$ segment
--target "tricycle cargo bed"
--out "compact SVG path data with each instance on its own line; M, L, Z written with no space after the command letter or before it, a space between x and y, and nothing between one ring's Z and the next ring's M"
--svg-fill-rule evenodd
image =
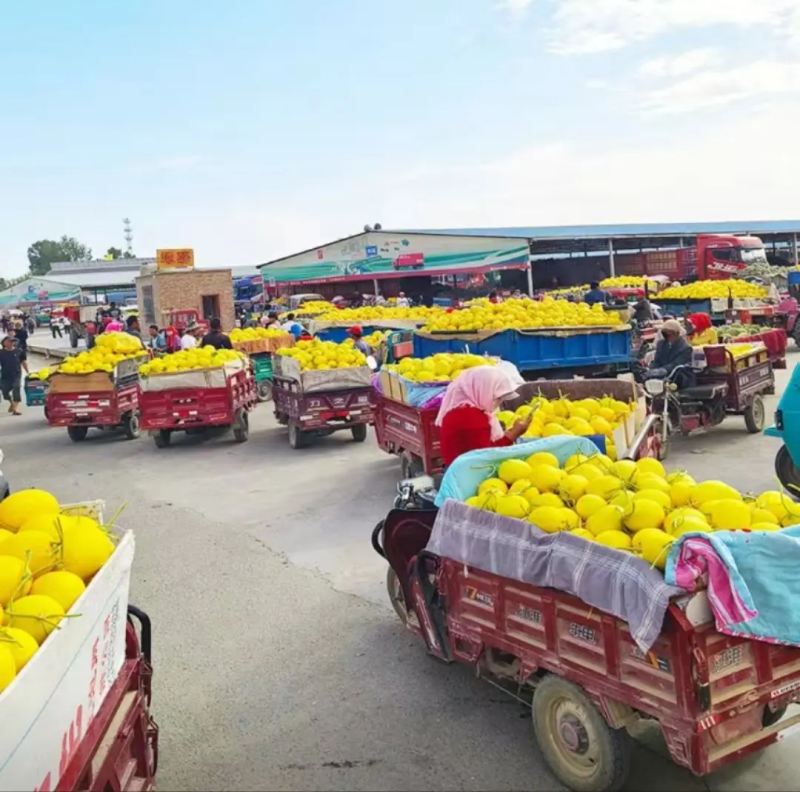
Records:
M443 465L439 439L439 430L435 423L439 407L421 408L391 399L383 395L377 395L375 413L375 430L378 444L384 451L401 456L403 468L403 478L411 478L423 472L430 475L442 470Z
M470 353L497 357L514 363L520 371L543 371L560 368L589 368L630 363L631 331L628 326L614 327L575 328L532 330L507 330L494 332L466 333L431 333L419 331L414 336L414 357L421 358L443 352Z
M137 408L140 396L138 385L134 385L117 390L89 392L49 392L46 399L48 421L51 426L85 425L90 426L115 426L120 423L123 415Z
M356 389L371 386L371 370L366 366L338 369L301 371L299 364L294 358L282 355L275 355L273 362L274 377L293 382L298 389L305 393L314 393Z
M687 596L670 605L661 635L646 655L637 648L624 621L593 610L576 597L498 577L442 558L438 584L448 603L447 624L453 658L473 663L490 653L503 652L520 660L514 681L535 683L545 671L576 682L588 691L612 725L620 725L638 713L660 721L673 760L701 776L776 740L779 732L800 722L800 715L784 720L776 727L762 728L769 710L785 707L800 695L800 649L722 635L709 622L693 627L684 610L692 598Z
M158 430L169 430L232 425L240 414L253 408L257 402L254 376L247 370L239 370L231 377L222 380L223 387L204 387L151 390L142 392L140 404L142 428L149 431Z
M285 423L287 419L297 420L302 423L303 429L311 429L338 424L350 424L371 423L373 419L374 390L370 387L364 387L326 392L306 393L297 382L280 378L275 376L273 395L276 413L281 421Z
M430 654L447 662L463 662L516 697L532 701L534 726L549 765L568 788L601 792L617 791L624 784L625 762L609 776L602 767L608 756L591 753L602 745L631 750L626 729L642 718L659 722L673 761L703 776L800 730L800 715L781 718L789 704L800 700L800 649L718 633L705 592L675 595L666 605L662 625L642 621L643 610L627 584L622 610L637 614L651 636L643 649L624 619L594 607L571 593L494 574L462 560L428 551L438 510L425 506L395 507L373 533L373 546L390 564L387 586L395 610L410 630L421 636ZM582 753L597 756L598 771L566 769L570 761L554 759L549 735L561 732L567 752L580 768L581 739L568 746L570 734L580 733L594 717L594 726ZM591 590L591 569L584 571L579 584L564 567L571 555L552 562L551 573ZM555 690L560 691L562 708L545 719ZM439 536L450 536L452 527Z

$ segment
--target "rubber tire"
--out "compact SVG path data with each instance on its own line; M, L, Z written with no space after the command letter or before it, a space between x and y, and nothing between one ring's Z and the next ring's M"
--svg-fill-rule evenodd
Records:
M542 754L553 775L572 792L618 792L626 782L629 775L632 740L625 729L614 729L610 727L596 706L588 697L580 686L549 673L536 687L533 698L532 713L534 732ZM597 735L601 758L592 777L585 778L572 772L564 762L549 738L548 710L558 698L568 698L583 710L592 731Z
M153 436L154 443L157 448L162 449L167 447L171 444L172 434L169 430L158 430Z
M400 620L404 625L408 625L408 612L404 602L397 599L398 590L402 596L402 588L399 583L399 580L393 568L390 565L387 570L386 583L387 591L390 601L395 612Z
M69 336L70 346L72 349L76 349L78 345L78 340L79 340L77 332L72 328L69 332Z
M787 705L775 711L770 711L768 707L765 706L762 718L762 727L767 728L778 722L785 714L787 710Z
M306 444L306 438L305 433L298 426L296 422L290 420L288 427L288 435L290 447L295 450L303 448Z
M421 459L405 450L400 456L401 462L401 480L403 481L421 476L425 474L424 465Z
M67 431L69 438L74 442L81 442L85 439L88 433L88 426L68 426Z
M752 434L760 433L764 429L765 423L765 408L763 400L760 394L756 394L753 398L752 403L745 409L744 416L745 424L748 432Z
M800 498L800 468L797 467L791 457L785 445L782 445L776 455L775 462L775 472L780 482L788 491L790 496L796 498Z
M237 443L245 443L249 438L249 417L247 411L241 408L237 412L233 426L233 430L234 438Z
M263 380L257 383L257 398L260 403L268 402L272 400L272 394L273 386L271 380Z
M123 431L127 439L132 440L137 439L140 435L140 431L139 414L138 410L134 410L126 415L121 425Z
M367 424L357 424L351 428L352 437L355 442L361 443L365 441L367 437Z

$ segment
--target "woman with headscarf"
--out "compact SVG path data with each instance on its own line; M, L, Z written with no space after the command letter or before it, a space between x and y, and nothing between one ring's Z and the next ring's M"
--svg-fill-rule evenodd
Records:
M707 313L696 313L689 315L688 319L693 329L690 338L692 346L696 347L719 343L719 339L717 331L713 328L711 318Z
M477 449L512 445L525 431L530 423L530 417L526 420L518 420L508 430L504 430L494 413L500 405L503 398L512 394L517 388L507 374L493 366L480 366L464 371L448 386L435 423L440 429L440 447L444 465L448 466L461 454Z

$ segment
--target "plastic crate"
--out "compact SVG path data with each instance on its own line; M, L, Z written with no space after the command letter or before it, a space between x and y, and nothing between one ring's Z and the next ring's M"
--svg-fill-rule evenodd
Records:
M273 366L272 355L268 353L264 353L251 356L254 369L255 380L257 382L273 378Z
M49 389L49 384L47 380L33 380L26 378L24 388L26 406L43 406L45 403L47 392Z

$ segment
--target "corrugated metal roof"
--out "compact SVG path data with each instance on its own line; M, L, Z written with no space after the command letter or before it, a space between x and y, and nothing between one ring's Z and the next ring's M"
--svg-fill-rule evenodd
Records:
M139 268L131 269L117 269L110 271L92 271L76 272L60 271L52 273L59 283L67 284L84 288L108 288L117 286L135 286L135 280L140 274Z
M502 227L443 229L396 229L389 233L427 234L438 235L506 237L536 239L616 238L635 236L649 237L660 236L692 236L703 233L717 233L783 234L800 233L800 220L781 220L777 221L734 221L674 223L627 224L521 227Z

